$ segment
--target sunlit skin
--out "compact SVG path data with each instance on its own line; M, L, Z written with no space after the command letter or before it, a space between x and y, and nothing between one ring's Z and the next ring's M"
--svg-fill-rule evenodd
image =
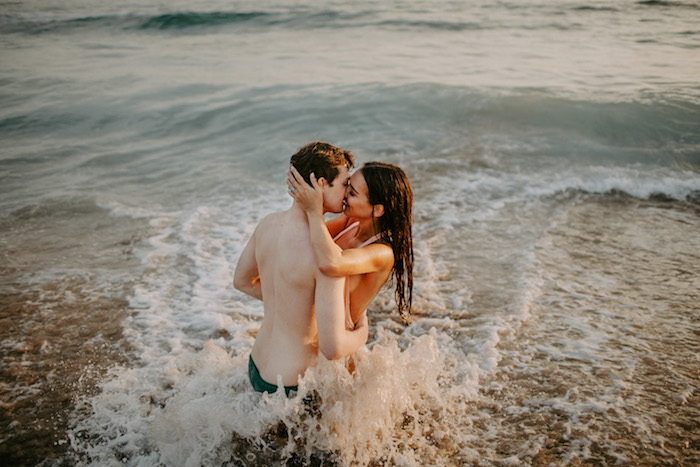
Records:
M295 386L307 368L315 363L319 351L328 359L341 358L356 351L367 340L367 319L361 320L355 329L347 330L343 318L334 312L338 307L342 310L345 281L340 278L327 276L320 272L314 261L306 213L295 200L290 210L270 214L261 221L239 259L234 275L234 285L238 290L263 301L264 317L251 354L262 378L270 384L277 384L279 378L284 386ZM320 213L341 211L349 173L347 167L341 167L332 185L324 179L318 180Z
M322 207L324 212L336 213L341 212L344 208L345 204L346 188L349 182L350 170L346 167L339 167L339 172L332 184L324 179L320 179L320 185L323 190L322 199L323 197L323 205Z
M349 180L346 188L343 213L345 217L360 221L362 229L358 232L356 236L363 239L358 244L376 233L374 225L373 219L382 215L384 210L382 205L372 206L369 201L368 187L361 171L356 171Z
M325 224L323 219L322 198L322 190L315 178L311 175L311 186L303 181L296 170L291 168L288 182L291 193L295 200L306 213L308 218L314 257L319 268L324 274L334 277L348 276L349 296L348 308L336 312L350 315L351 320L348 324L355 323L362 318L365 311L391 273L394 259L392 248L383 243L375 243L359 248L362 243L378 233L375 229L375 219L384 214L383 205L370 205L368 196L367 185L360 170L355 172L347 183L344 213ZM359 226L340 238L336 244L332 238L355 221L359 222Z

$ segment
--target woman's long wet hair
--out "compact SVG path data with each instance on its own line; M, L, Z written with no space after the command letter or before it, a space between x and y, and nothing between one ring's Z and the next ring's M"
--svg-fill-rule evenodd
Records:
M394 263L392 271L396 285L395 296L399 312L404 321L409 322L412 300L413 276L412 217L412 190L408 179L404 171L396 165L379 162L368 162L360 169L365 179L368 189L368 198L371 205L381 204L384 208L384 214L376 219L375 229L382 234L382 240L390 245L393 251Z

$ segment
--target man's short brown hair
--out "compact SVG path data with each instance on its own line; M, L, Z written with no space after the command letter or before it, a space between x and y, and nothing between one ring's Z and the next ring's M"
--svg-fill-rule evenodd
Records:
M338 167L345 166L349 169L354 166L354 157L352 153L348 151L325 142L317 141L308 144L299 149L291 158L290 162L298 171L302 176L306 182L310 184L310 174L314 172L316 179L325 178L331 187L339 172Z

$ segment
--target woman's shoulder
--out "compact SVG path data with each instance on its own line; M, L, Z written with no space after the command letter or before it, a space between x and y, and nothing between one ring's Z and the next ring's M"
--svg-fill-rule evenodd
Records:
M393 266L395 261L393 250L390 244L378 241L366 246L362 248L366 250L374 257L375 265L382 270L390 270Z

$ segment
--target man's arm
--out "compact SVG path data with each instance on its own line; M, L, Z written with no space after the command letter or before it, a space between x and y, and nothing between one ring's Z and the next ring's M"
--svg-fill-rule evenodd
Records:
M241 254L235 270L233 284L236 289L248 295L263 301L262 290L259 275L257 262L255 256L255 241L257 232L257 228Z
M347 330L345 326L345 278L330 277L319 273L316 281L315 298L315 310L318 330L319 350L329 360L339 359L353 353L368 341L368 319L364 313L354 330Z

